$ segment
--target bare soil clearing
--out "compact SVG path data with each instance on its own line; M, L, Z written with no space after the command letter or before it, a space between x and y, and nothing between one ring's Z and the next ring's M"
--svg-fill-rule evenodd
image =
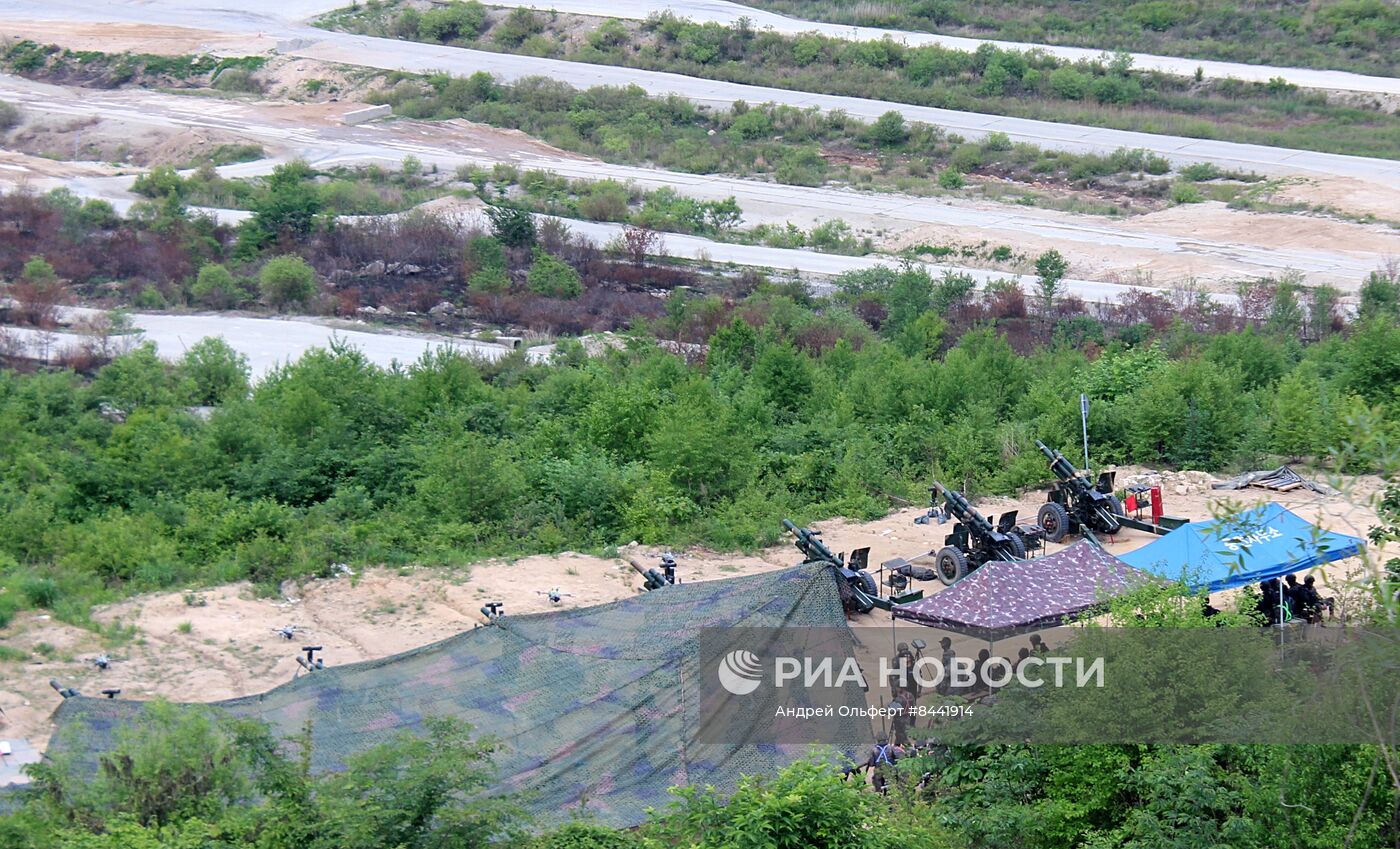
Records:
M20 615L5 634L5 645L33 653L32 661L0 663L0 705L9 724L0 733L43 745L51 732L49 716L60 699L46 684L51 677L91 695L106 687L122 687L122 698L164 697L179 701L207 701L258 693L291 679L299 670L294 658L303 644L322 645L327 663L336 665L387 656L442 639L485 622L479 608L488 601L504 601L507 614L537 613L556 609L544 593L556 589L565 594L558 608L588 606L630 597L640 592L641 578L624 560L567 552L451 568L371 569L359 574L286 585L281 599L256 598L247 583L142 596L95 611L98 621L137 627L136 638L111 650L113 667L100 672L90 662L104 647L97 635L38 614ZM1361 537L1377 520L1369 504L1383 486L1377 477L1350 478L1345 496L1329 498L1310 493L1218 492L1208 489L1208 475L1168 473L1165 496L1168 512L1203 520L1226 504L1277 501L1311 522ZM921 508L907 508L870 523L835 519L818 524L829 547L839 552L870 545L872 566L894 557L912 558L938 547L951 526L915 526ZM725 554L697 548L677 553L682 581L714 580L794 565L801 558L789 543L750 554ZM982 498L978 508L988 515L1015 508L1031 522L1044 496L1035 490L1017 498ZM1154 540L1146 533L1126 531L1108 542L1109 551L1122 554ZM1352 559L1320 569L1324 585L1357 573L1361 563ZM653 566L661 548L628 546L620 554ZM274 630L292 623L302 628L289 642ZM921 584L926 594L939 591L940 583ZM1122 469L1120 484L1140 470ZM1334 583L1326 594L1339 594Z
M277 38L262 34L224 32L182 26L115 22L98 23L81 21L42 20L6 22L5 35L17 39L27 39L42 43L55 43L70 49L114 53L126 52L171 55L210 53L221 55L257 55L276 49Z
M1053 248L1067 254L1075 277L1151 285L1193 279L1209 291L1232 292L1235 281L1260 272L1256 261L1224 250L1164 251L1154 241L1168 235L1187 247L1197 240L1215 245L1232 244L1285 249L1296 257L1346 254L1359 265L1381 264L1382 258L1400 255L1400 230L1381 224L1363 224L1296 214L1247 212L1229 209L1224 203L1212 202L1174 207L1114 222L1114 230L1142 236L1141 246L1106 240L1097 244L1088 239L1069 242L1049 236L1032 235L1012 229L958 227L953 224L927 224L891 234L883 242L883 248L896 251L922 244L956 244L976 237L1010 245L1029 258ZM1356 290L1363 278L1355 274L1308 274L1310 282L1330 282L1346 291ZM1056 214L1067 223L1084 220L1082 216ZM1400 194L1396 195L1392 214L1400 213Z

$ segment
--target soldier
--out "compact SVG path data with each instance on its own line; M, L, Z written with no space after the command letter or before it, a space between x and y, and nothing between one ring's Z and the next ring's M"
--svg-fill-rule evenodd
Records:
M970 689L975 692L990 691L990 687L984 683L984 671L986 665L990 659L990 650L986 649L981 649L978 654L975 662L974 671L974 683Z
M1334 610L1334 600L1330 597L1323 599L1315 588L1315 577L1310 575L1305 578L1304 583L1298 590L1299 607L1301 614L1310 624L1322 624L1322 612L1324 608L1332 615Z
M1278 583L1271 578L1260 582L1260 600L1257 607L1268 623L1273 624L1278 621L1277 616L1281 600L1281 595Z
M943 696L948 695L951 689L950 680L956 655L952 648L952 640L944 636L940 641L941 656L940 661L943 674L937 685L937 692Z
M909 719L908 709L912 701L909 690L902 690L890 706L892 714L891 721L891 738L894 745L902 747L908 745L908 735Z
M882 794L886 792L887 783L893 775L894 766L903 752L899 747L891 743L887 735L881 733L864 766L872 773L872 784L875 790Z
M1285 579L1285 585L1283 589L1283 600L1288 606L1290 618L1302 618L1303 614L1300 595L1302 588L1297 582L1296 574L1288 574Z
M907 643L899 643L890 677L892 698L898 698L902 690L910 691L916 700L919 694L919 687L915 675L915 669L916 657ZM899 669L903 669L903 676L898 673Z

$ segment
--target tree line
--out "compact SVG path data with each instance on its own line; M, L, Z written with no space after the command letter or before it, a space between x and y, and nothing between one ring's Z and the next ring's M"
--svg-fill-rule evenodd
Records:
M566 549L603 550L629 541L748 550L775 541L780 517L879 516L895 498L919 500L934 476L975 493L1003 493L1042 483L1047 473L1033 440L1064 446L1078 441L1078 392L1092 397L1090 435L1095 461L1229 470L1300 458L1362 472L1375 465L1363 455L1335 453L1347 430L1364 422L1394 434L1400 367L1396 280L1376 274L1357 323L1303 344L1296 333L1306 310L1285 296L1257 326L1223 332L1160 314L1159 328L1126 310L1111 324L1089 315L1036 312L1000 319L1021 295L1006 288L976 299L966 278L934 278L912 269L848 274L831 298L812 300L796 287L765 283L740 301L676 292L625 348L589 358L577 342L560 341L550 363L530 364L521 353L490 364L446 350L389 370L344 347L314 351L251 384L246 363L221 340L205 340L172 364L144 345L86 377L67 370L0 374L0 506L11 519L0 527L0 576L18 592L0 593L0 610L40 605L81 623L91 602L131 591L249 579L270 593L285 579L318 573L333 563L465 562L487 556ZM686 357L660 351L653 335L704 342ZM217 407L207 421L189 411L196 404Z

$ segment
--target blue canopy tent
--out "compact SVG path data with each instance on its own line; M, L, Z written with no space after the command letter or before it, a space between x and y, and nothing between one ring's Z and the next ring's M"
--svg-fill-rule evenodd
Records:
M1357 555L1365 542L1359 538L1320 529L1278 504L1270 503L1221 519L1188 523L1144 547L1119 556L1122 561L1138 569L1174 580L1184 577L1195 589L1206 585L1211 593L1311 569L1326 562Z

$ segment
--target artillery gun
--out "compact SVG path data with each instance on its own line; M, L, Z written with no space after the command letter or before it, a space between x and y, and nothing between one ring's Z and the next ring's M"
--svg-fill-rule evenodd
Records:
M783 526L795 535L795 543L808 562L824 562L832 565L844 580L847 591L842 594L852 608L861 613L868 613L877 606L888 608L888 601L880 599L878 585L872 575L865 568L868 562L869 548L862 548L852 552L850 562L842 555L833 554L820 538L820 531L802 528L787 519L782 519Z
M1050 469L1060 480L1047 495L1047 501L1038 511L1037 520L1047 539L1058 543L1068 534L1081 534L1087 531L1112 535L1118 533L1123 525L1124 510L1121 501L1113 494L1115 473L1103 471L1093 485L1058 451L1037 440L1036 445L1050 462Z
M995 526L974 508L962 494L947 488L936 481L931 493L936 506L938 495L943 497L947 513L957 520L952 532L945 536L944 545L935 556L935 570L940 581L947 585L952 584L970 572L993 560L1012 561L1026 559L1028 536L1034 533L1034 529L1017 527L1017 510L1007 511L1000 516Z

